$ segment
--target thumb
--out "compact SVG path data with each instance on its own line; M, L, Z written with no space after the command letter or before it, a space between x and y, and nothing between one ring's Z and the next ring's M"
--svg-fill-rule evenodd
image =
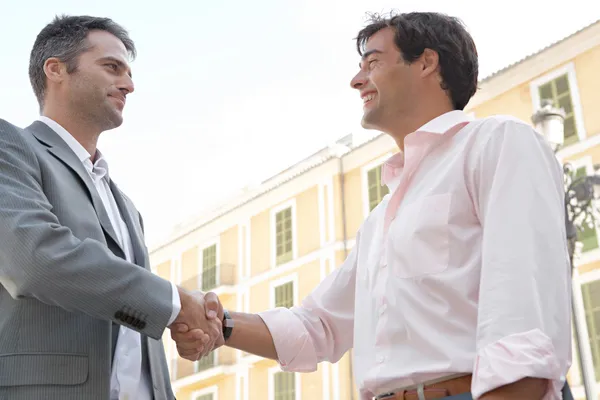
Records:
M217 317L219 308L219 301L218 297L215 293L211 292L209 292L204 296L206 314L207 318L211 319L215 319Z

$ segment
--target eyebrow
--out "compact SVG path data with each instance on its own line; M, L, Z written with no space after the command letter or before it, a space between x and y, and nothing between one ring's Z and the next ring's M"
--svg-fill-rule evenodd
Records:
M361 62L359 64L359 68L361 65L361 63L365 61L370 55L375 54L381 54L382 52L381 50L373 49L362 54L361 58Z
M106 56L108 57L104 57L99 60L101 62L107 61L111 61L117 64L120 68L128 70L128 74L131 78L132 77L132 73L128 66L123 62L120 60L116 58L111 56Z

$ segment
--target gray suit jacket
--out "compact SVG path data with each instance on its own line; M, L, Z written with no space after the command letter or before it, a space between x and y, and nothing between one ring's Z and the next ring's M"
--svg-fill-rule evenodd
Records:
M147 353L155 400L173 399L164 351L161 338L172 311L172 289L170 283L150 272L148 253L144 243L141 217L130 200L111 182L111 188L132 237L136 265L127 262L100 198L84 166L63 140L45 124L39 121L24 129L20 129L0 119L0 400L109 400L113 342L112 323L124 325L141 333Z

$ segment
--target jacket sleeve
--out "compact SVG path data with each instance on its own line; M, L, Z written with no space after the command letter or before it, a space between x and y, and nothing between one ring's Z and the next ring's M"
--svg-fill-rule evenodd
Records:
M60 224L42 188L40 166L36 156L20 130L0 119L0 283L14 299L34 298L44 303L60 307L71 312L80 312L99 319L111 320L159 340L173 312L172 287L170 283L146 270L115 256L103 243L89 238L81 240L74 236L69 228Z

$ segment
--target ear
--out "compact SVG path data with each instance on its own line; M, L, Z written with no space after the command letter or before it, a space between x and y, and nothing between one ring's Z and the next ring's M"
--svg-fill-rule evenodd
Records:
M60 83L64 80L67 73L66 69L66 65L57 58L55 57L51 57L46 60L43 67L44 72L48 80L56 83Z
M421 77L426 77L438 71L439 63L439 56L437 52L433 50L426 48L420 58L421 69L420 73Z

